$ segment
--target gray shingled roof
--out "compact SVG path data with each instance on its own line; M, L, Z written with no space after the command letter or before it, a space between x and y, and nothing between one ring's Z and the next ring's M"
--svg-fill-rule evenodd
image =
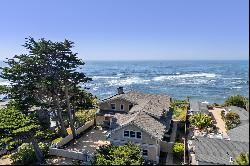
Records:
M232 156L233 160L241 153L249 152L249 142L243 142L220 139L211 138L203 137L197 137L193 142L195 146L195 157L197 161L203 162L207 162L217 164L224 164L228 165L233 163L229 163L229 158Z
M242 125L241 125L228 131L227 130L228 137L229 135L230 140L235 141L245 142L249 142L249 123L246 124Z
M129 124L133 124L137 126L151 135L160 139L162 138L164 134L169 128L172 117L172 111L169 111L170 101L170 97L164 95L154 94L149 94L133 91L131 91L126 93L113 96L109 98L102 101L103 102L104 102L116 99L121 99L129 101L135 104L129 112L130 113L124 114L118 113L116 112L113 118L111 125L111 129L114 130L118 128ZM100 109L99 114L105 114L106 110L101 110ZM162 115L166 114L166 116L165 117Z
M153 94L148 94L140 92L135 91L131 91L123 94L116 95L102 101L103 102L104 102L116 99L123 99L131 102L135 104L129 112L137 112L142 110L145 112L147 112L152 115L158 118L160 118L164 112L164 111L168 111L170 104L170 97L165 95Z
M249 112L247 111L243 108L235 106L229 106L231 107L226 107L225 110L229 112L233 112L237 113L240 117L240 120L243 121L248 121L249 119Z
M190 110L191 110L195 113L199 113L199 112L207 114L209 114L209 113L208 109L207 104L199 102L200 101L194 100L190 100Z
M161 117L160 119L156 118L148 113L143 111L141 111L131 114L116 114L113 118L111 126L112 131L113 130L115 130L124 126L131 124L133 124L140 128L149 134L161 140L165 132L167 132L170 127L170 123L172 118L172 111L167 112L166 117Z

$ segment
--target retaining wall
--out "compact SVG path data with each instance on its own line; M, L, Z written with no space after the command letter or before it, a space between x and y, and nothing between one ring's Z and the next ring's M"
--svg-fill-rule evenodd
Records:
M57 147L61 147L69 142L73 139L73 135L71 134L64 138L59 142L55 145L57 146L51 147L49 149L49 154L52 155L63 157L79 160L86 161L88 162L89 161L92 159L92 156L90 156L87 154L80 152L69 150L55 148ZM81 127L76 130L77 134L79 134L83 132L89 128L94 125L94 120L84 123L86 124L85 125Z

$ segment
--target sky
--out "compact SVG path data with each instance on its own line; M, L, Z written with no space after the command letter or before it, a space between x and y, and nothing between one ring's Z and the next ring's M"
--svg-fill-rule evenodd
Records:
M249 0L70 0L42 0L38 1L30 0L0 0L0 59L10 58L17 54L21 54L27 52L22 46L25 42L25 38L30 36L36 39L45 38L54 41L62 41L66 39L73 41L76 46L72 49L84 60L248 60L249 48Z

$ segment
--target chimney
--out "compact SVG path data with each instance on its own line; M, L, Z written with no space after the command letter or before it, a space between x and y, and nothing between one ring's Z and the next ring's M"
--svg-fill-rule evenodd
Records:
M117 90L118 90L118 94L124 94L123 89L123 87L118 87Z

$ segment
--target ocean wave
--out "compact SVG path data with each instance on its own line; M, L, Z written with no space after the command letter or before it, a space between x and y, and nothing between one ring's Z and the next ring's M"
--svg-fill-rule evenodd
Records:
M114 76L93 76L92 78L93 80L104 79L117 79L120 77Z
M217 76L219 76L213 73L198 73L196 74L186 74L176 75L162 76L154 77L153 80L155 81L159 81L170 80L182 78L187 78L202 77L213 78Z
M145 80L138 77L127 77L129 78L121 79L117 79L108 81L108 82L110 85L111 86L122 86L134 84L143 84L151 81L149 80Z
M242 87L237 86L235 87L229 88L232 89L241 89Z

